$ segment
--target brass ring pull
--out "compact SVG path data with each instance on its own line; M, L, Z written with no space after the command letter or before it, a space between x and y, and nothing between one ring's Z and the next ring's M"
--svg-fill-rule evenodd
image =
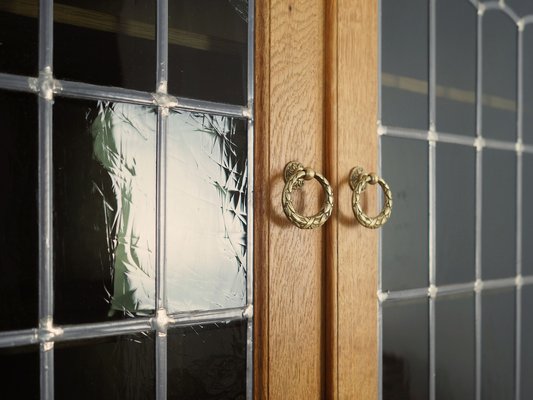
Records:
M350 185L353 191L352 200L352 206L354 214L360 224L367 228L374 229L378 228L385 224L391 215L393 202L392 199L392 193L388 185L383 179L378 177L375 173L365 173L362 167L354 167L350 174ZM384 192L384 202L383 209L377 217L372 218L366 215L363 211L360 202L360 197L369 183L372 185L379 184Z
M331 186L325 177L310 168L304 168L302 164L296 161L292 161L286 165L284 171L285 185L282 194L282 203L284 212L288 219L300 229L313 229L322 226L332 214L333 206L333 194ZM295 209L292 200L292 191L300 189L303 185L305 180L310 180L315 178L322 186L325 193L325 197L323 205L320 211L316 214L309 217L298 214Z

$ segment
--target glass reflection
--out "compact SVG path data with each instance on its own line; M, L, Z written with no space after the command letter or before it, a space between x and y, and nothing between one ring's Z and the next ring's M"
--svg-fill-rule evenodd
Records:
M80 101L57 99L54 108L54 226L55 240L54 244L56 297L54 318L61 323L95 321L125 315L149 314L154 308L155 286L155 137L156 109L128 104Z
M172 113L169 120L167 174L167 282L169 310L176 311L234 307L243 306L246 300L246 251L247 203L247 142L245 121L231 118L204 114L182 113Z

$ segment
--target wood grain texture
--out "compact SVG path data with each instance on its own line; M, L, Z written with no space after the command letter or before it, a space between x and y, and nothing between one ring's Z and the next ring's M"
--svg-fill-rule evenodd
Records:
M256 99L255 230L255 265L256 277L255 314L256 318L255 395L257 399L323 399L324 375L324 245L324 229L299 230L286 219L281 206L281 194L284 184L282 174L286 162L296 160L323 173L324 143L324 3L305 0L260 0L258 4L256 32ZM316 214L323 197L322 190L316 181L309 181L295 197L297 207L304 215Z
M377 399L378 389L377 277L378 257L378 231L364 228L356 222L351 207L351 190L348 183L349 171L358 164L368 171L377 171L378 144L377 140L378 40L378 0L337 0L337 87L338 181L338 250L337 259L338 271L337 328L338 350L338 399ZM366 208L371 215L377 214L375 201L377 189L374 185L368 188Z

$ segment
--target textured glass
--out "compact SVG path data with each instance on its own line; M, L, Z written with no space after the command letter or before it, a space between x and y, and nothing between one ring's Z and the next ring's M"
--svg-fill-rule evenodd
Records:
M246 253L247 201L247 141L245 121L231 118L204 114L180 113L171 113L168 126L167 201L167 281L169 311L180 311L244 306L246 299L246 278L247 274Z
M54 75L60 79L66 79L104 85L117 86L153 92L156 87L156 55L155 30L156 0L137 1L133 0L56 0L54 6Z
M428 321L428 299L419 299L406 301L399 303L392 302L383 304L383 326L383 400L410 399L427 399L429 391L429 344Z
M0 387L2 399L39 399L39 348L37 344L33 346L29 346L9 348L0 348Z
M436 254L437 260L436 277L437 285L475 281L475 196L476 158L475 149L471 147L440 143L436 146Z
M475 323L474 296L471 292L467 294L436 298L436 400L442 400L475 399Z
M0 165L0 179L2 183L2 193L0 197L0 273L0 330L9 330L36 327L38 322L38 210L37 199L38 183L37 179L38 169L38 146L37 97L30 94L0 91L0 135L4 143Z
M515 319L515 289L510 289L503 290L485 291L482 296L482 342L481 353L482 359L481 372L482 376L481 399L486 400L493 400L512 399L514 395L515 341L516 324Z
M532 208L533 200L533 155L525 153L523 155L523 166L522 187L523 191L522 204L522 236L522 267L524 275L533 275L533 246L531 245L533 242L533 206Z
M522 115L523 119L523 142L530 145L533 143L533 75L529 71L533 71L533 25L530 24L525 27L523 34L523 111ZM530 3L533 7L533 2Z
M248 0L178 0L169 2L169 92L181 96L230 103L245 104L246 100L248 7Z
M484 280L510 277L516 275L516 153L512 151L505 151L486 149L483 152L482 225L482 276Z
M155 399L155 343L153 333L142 333L134 335L129 335L56 343L54 352L55 372L54 380L55 384L55 399L104 400L146 400Z
M15 73L13 74L36 76L38 69L38 15L39 11L38 0L2 0L0 3L0 72Z
M382 284L383 290L396 290L423 287L427 287L428 283L428 148L427 142L401 139L388 137L383 137L381 146L382 156L382 174L389 184L393 192L394 204L394 211L392 217L382 229L383 250L382 259Z
M170 330L168 336L168 400L192 399L197 400L244 400L246 396L246 339L247 324L246 320L230 323L223 322L216 324L190 327Z
M381 117L382 124L407 128L428 129L428 0L383 0L381 4L382 66L381 85L381 100L382 104Z
M466 0L436 0L436 83L436 126L438 131L456 133L471 136L475 136L476 110L476 40L477 14L476 9Z
M533 399L533 379L530 378L533 376L533 311L533 286L523 286L522 293L522 332L521 355L520 353L521 361L521 400Z
M147 315L154 309L155 285L154 271L155 227L155 140L156 112L153 108L127 104L69 100L59 98L54 101L54 213L55 321L61 323L74 323L103 320L128 315Z
M483 16L483 56L482 67L483 71L482 96L483 103L482 120L482 135L487 138L510 141L516 141L517 53L517 25L503 12L490 10L485 12Z

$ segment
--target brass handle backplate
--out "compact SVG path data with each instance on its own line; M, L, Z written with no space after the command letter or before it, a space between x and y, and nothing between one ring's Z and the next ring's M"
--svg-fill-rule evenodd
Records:
M324 176L310 168L305 168L300 162L292 161L285 166L284 173L285 185L282 194L282 204L284 212L288 219L300 229L313 229L322 226L332 214L333 206L333 194L331 186ZM321 210L316 214L309 217L301 215L295 211L292 199L292 191L300 189L303 185L305 180L310 180L315 178L321 185L325 193L325 198Z
M392 212L392 207L393 203L392 198L392 193L387 183L381 178L374 173L367 173L360 167L354 167L350 174L350 185L353 191L352 200L352 206L354 214L360 224L367 228L374 229L378 228L385 224L390 217ZM361 206L360 197L367 187L368 184L374 185L379 183L384 193L384 200L383 209L377 217L370 217L364 213Z

